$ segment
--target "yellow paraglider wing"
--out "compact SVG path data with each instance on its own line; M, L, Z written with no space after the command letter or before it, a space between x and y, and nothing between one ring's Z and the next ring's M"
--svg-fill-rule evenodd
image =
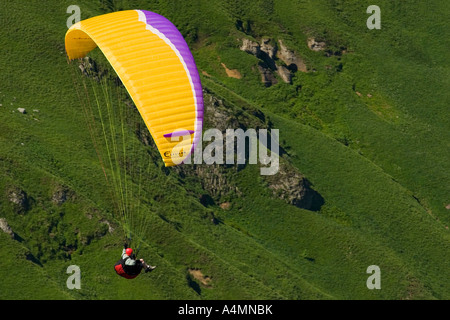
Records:
M98 46L114 69L133 100L152 136L166 166L179 164L188 157L199 141L201 136L203 116L203 101L202 90L197 68L189 48L181 34L173 24L165 18L155 13L141 10L128 10L102 15L76 23L67 31L65 39L66 52L70 60L81 58Z

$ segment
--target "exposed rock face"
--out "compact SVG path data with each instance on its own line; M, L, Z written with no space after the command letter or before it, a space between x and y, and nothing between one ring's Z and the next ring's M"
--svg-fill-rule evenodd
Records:
M249 39L245 39L245 37L242 41L242 46L241 44L240 50L241 50L254 55L257 56L259 56L261 51L259 43L253 41Z
M1 230L7 234L13 239L15 238L15 235L11 228L7 222L8 221L4 218L0 218L0 230Z
M287 68L284 66L277 66L277 71L280 76L283 80L283 81L287 83L291 83L292 75L288 68Z
M100 223L106 224L108 228L108 232L112 234L113 233L115 229L109 221L105 219L101 219L103 220L100 220Z
M70 200L74 200L76 197L75 192L68 187L63 185L56 185L53 190L52 198L51 199L52 203L58 205L58 206L63 204L67 201Z
M324 42L318 42L313 38L309 38L308 41L308 46L311 50L316 51L320 51L325 50L326 46L326 43Z
M241 197L242 193L234 179L236 173L243 169L247 165L229 165L221 164L203 165L194 165L177 166L173 168L182 176L189 176L198 179L203 189L207 194L198 195L201 203L206 206L222 203L220 207L225 208L231 207L232 198ZM311 188L309 183L306 178L285 160L280 157L280 171L275 175L262 177L268 187L273 191L274 196L281 198L288 203L304 209L313 210L318 210L323 203L323 198L315 191ZM240 128L244 130L250 128L258 130L262 128L268 128L270 125L262 111L244 108L239 110L235 107L227 104L205 90L204 94L205 116L205 127L210 127L219 129L224 134L226 129L236 129Z
M269 87L273 85L278 83L278 81L274 74L273 73L269 68L265 68L260 65L258 65L258 69L261 75L261 80L263 84L267 87Z
M52 197L52 201L54 204L61 205L67 200L67 190L66 190L62 188L58 188L53 194Z
M288 49L280 39L279 44L280 48L269 38L261 38L261 45L258 42L247 39L242 39L242 44L240 49L259 58L260 62L258 65L258 69L261 74L261 81L267 86L275 85L278 81L274 74L277 74L285 83L291 83L292 77L292 72L296 72L299 70L303 72L307 72L307 68L302 59L293 51ZM281 65L278 60L283 61L286 66Z
M14 188L8 192L8 199L14 206L15 211L18 213L22 213L28 209L28 198L26 193L18 188Z
M298 71L307 72L307 68L305 64L301 58L293 51L289 49L283 44L282 40L279 40L280 49L277 54L277 57L285 63L290 70L294 72Z
M297 207L309 210L316 211L320 209L324 202L324 199L316 191L312 189L309 182L296 168L289 165L285 162L280 162L280 167L276 176L264 176L265 181L268 183L268 187L273 191L274 195Z
M199 195L200 202L206 206L211 205L222 198L233 197L238 197L242 194L232 178L233 174L241 168L239 166L220 164L210 164L212 165L199 164L187 165L174 167L174 170L178 172L181 176L192 176L198 179L202 187L207 193L207 195ZM225 135L226 130L230 128L236 129L257 128L256 123L261 124L260 120L255 115L256 120L248 115L244 114L239 114L234 109L227 105L221 100L205 91L204 92L204 104L205 112L204 117L205 127L216 128Z
M220 131L225 132L227 128L235 128L239 127L239 123L236 118L231 111L224 105L223 101L205 92L204 93L205 121L210 127L219 129Z
M214 164L212 165L194 165L192 169L194 170L195 175L201 177L201 181L202 187L205 190L211 195L212 199L218 199L234 194L238 196L242 195L238 187L231 180L229 176L230 171L232 168L229 169L223 165Z
M245 109L245 113L241 110L237 110L212 94L205 90L204 93L204 103L205 113L204 115L205 127L216 128L225 133L226 129L232 128L235 129L240 128L244 129L251 128L256 129L267 128L265 115L257 109L248 107Z
M277 51L277 46L271 44L271 39L269 38L263 38L261 41L260 50L265 53L267 54L270 59L274 59L276 55Z

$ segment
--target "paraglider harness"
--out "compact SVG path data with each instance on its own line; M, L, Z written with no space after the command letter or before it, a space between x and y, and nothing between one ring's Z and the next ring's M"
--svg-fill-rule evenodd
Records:
M143 266L142 265L141 261L137 260L136 261L135 265L132 266L125 263L131 257L127 256L128 257L120 259L115 265L114 268L117 274L127 279L133 279L137 277L141 272ZM124 248L125 249L129 248L128 247L127 243L125 241ZM132 255L133 259L135 259L137 254L133 253ZM139 247L138 246L137 251L138 252L139 251ZM131 241L131 234L129 240Z
M115 264L114 268L117 274L128 279L133 279L137 277L140 273L142 269L142 265L140 261L136 261L136 263L134 266L126 265L125 263L127 259L130 259L130 257L126 257L125 259L121 259Z

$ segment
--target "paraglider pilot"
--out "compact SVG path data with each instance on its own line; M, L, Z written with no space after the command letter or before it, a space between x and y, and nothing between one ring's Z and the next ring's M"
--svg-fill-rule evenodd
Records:
M128 279L132 279L137 277L141 272L143 268L146 273L150 272L156 268L156 266L152 266L145 263L143 259L136 260L136 256L133 252L132 248L128 248L128 244L125 244L122 253L121 259L115 264L114 268L117 274Z

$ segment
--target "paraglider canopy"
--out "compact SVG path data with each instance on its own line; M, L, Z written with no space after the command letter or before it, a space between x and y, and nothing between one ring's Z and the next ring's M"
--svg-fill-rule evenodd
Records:
M202 130L203 114L203 97L199 75L192 55L182 35L172 23L160 15L149 11L139 10L128 10L103 15L78 22L67 31L65 39L66 52L70 60L81 58L98 46L118 75L133 100L152 136L166 166L178 165L189 156L199 142Z

